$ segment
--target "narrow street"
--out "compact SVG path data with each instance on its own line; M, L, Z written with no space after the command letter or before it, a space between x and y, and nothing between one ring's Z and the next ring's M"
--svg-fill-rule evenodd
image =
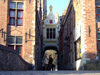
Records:
M100 75L100 71L7 71L3 72L5 71L0 71L0 75Z

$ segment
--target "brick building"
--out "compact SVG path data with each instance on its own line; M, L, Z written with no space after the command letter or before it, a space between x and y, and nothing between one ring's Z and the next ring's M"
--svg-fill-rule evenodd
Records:
M81 69L85 69L84 65L88 63L87 62L99 59L100 57L99 52L100 54L100 40L99 42L100 36L100 30L99 26L100 18L100 1L98 0L70 0L70 2L65 13L67 13L64 16L63 21L62 19L62 24L60 34L60 42L63 42L61 43L60 44L60 53L61 51L60 58L61 56L63 63L62 61L62 66L64 66L63 69L73 69L73 68L77 70Z
M40 54L39 52L42 52L38 50L42 50L42 44L41 46L42 38L42 22L41 24L42 17L42 13L45 13L43 12L47 10L43 7L47 5L46 4L45 2L43 3L44 0L37 0L39 1L35 0L0 0L0 44L10 47L18 51L19 55L21 55L24 60L31 64L33 64L33 67L34 65L37 70L38 68L38 66L40 62L36 62L39 60L40 60L40 59L39 55L36 56L35 54L38 52L38 54Z

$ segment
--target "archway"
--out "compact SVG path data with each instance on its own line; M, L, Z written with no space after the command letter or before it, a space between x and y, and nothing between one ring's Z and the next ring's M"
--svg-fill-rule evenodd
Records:
M45 65L45 61L47 58L48 61L47 62L49 62L49 58L51 55L53 60L52 65L52 69L50 70L57 70L58 68L58 51L57 47L53 46L49 46L44 48L43 57L43 62L44 66L43 64L44 70L48 70L49 67L46 68ZM49 64L50 63L48 63L48 64Z

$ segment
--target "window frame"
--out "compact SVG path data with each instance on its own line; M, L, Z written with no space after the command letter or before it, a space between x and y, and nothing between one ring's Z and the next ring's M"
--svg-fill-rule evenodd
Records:
M13 45L23 45L21 44L17 44L17 37L22 37L22 44L23 42L23 37L21 36L8 36L8 41L9 39L9 37L14 37L14 43L12 44L8 43L8 44Z
M21 54L22 56L22 45L16 45L16 50L20 56ZM21 49L20 53L18 52L17 47L21 47Z
M98 44L100 41L99 37L98 39L98 34L100 34L100 32L98 32L97 35L97 49L100 53L100 50L98 46Z
M56 37L56 28L53 28L53 39L57 38Z
M46 38L49 39L50 35L49 37L49 29L47 28L46 34Z
M15 1L17 2L9 2L9 26L23 26L23 18L24 6L24 2L19 2ZM10 19L13 17L10 17L10 11L11 11L14 10L15 12L15 18L14 16L15 20L15 24L14 25L10 24ZM10 8L10 3L16 3L16 5L15 9ZM22 3L23 4L23 8L22 9L18 9L18 3ZM21 11L22 13L22 17L18 17L18 11ZM22 24L18 24L18 19L21 19L22 20Z
M96 2L96 6L100 6L100 4L98 4L100 1L100 0L96 0L95 4Z
M16 24L14 20L14 24L10 24L10 19L15 19L16 16L16 15L15 16L15 17L10 17L10 11L15 11L15 14L16 14L16 13L15 9L9 9L9 26L16 26L14 25Z
M21 47L21 53L18 55L22 55L23 45L23 37L22 36L8 36L8 40L9 38L10 37L14 37L14 42L16 42L12 44L8 43L8 48L10 46L14 46L14 50L17 50L17 46ZM22 43L21 44L17 44L17 37L22 37Z
M19 9L17 9L17 26L22 26L23 24L23 10ZM22 17L18 17L18 11L21 11L22 13ZM18 19L21 19L22 20L22 24L18 25Z
M100 41L100 40L98 40L97 45L98 50L100 53L100 50L98 46L98 44Z
M56 28L46 28L46 38L49 40L55 40L56 38ZM54 32L55 32L55 33L54 34Z

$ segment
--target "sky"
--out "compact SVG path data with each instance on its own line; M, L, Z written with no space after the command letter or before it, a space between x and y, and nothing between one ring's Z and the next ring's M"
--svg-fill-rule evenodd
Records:
M47 15L49 12L49 6L52 5L53 7L53 12L55 16L57 12L58 14L59 12L59 16L61 16L67 6L69 2L69 0L47 0Z

